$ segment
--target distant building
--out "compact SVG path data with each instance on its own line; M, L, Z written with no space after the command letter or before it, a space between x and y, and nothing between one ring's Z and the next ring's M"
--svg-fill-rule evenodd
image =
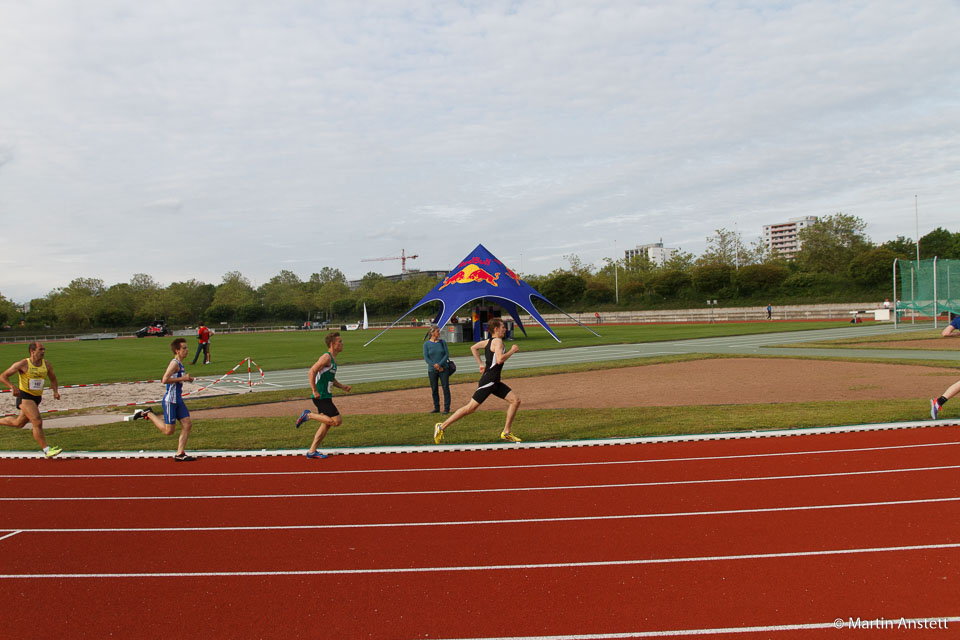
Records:
M800 218L793 218L787 222L763 226L762 242L767 250L776 252L787 259L792 259L800 248L802 244L799 238L799 232L817 222L817 217L807 216Z
M646 257L651 263L659 267L663 267L666 262L678 251L674 248L664 248L662 240L660 242L651 244L639 245L634 249L625 250L625 259L628 261L635 257L642 255Z
M389 281L399 281L422 276L430 277L439 281L447 275L448 271L428 270L415 270L411 269L405 274L384 275L383 278ZM357 280L351 280L347 282L348 286L351 290L356 290L362 283L362 279Z

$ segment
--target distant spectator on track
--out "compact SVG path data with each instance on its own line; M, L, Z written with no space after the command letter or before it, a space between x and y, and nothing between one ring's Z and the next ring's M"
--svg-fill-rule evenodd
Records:
M323 459L327 456L318 452L317 448L325 436L329 428L339 426L342 422L341 416L332 399L332 391L334 387L350 392L351 386L342 384L336 380L337 364L335 358L343 349L342 339L338 331L325 335L325 342L328 349L309 370L308 377L316 413L306 409L297 420L295 425L298 429L305 421L314 420L321 423L308 450L306 457L312 459Z
M182 396L182 382L190 382L194 380L193 376L185 372L183 362L188 354L186 339L181 337L174 339L170 346L174 355L161 379L162 383L166 384L166 391L162 399L163 419L161 420L149 407L135 411L132 420L143 419L148 419L165 435L174 435L177 420L179 420L181 427L177 450L173 460L187 462L196 460L194 456L188 455L185 451L185 446L192 427L192 421Z
M433 407L432 413L440 413L440 401L439 386L443 388L444 405L443 414L450 413L451 395L449 385L449 373L448 368L449 352L446 342L440 338L441 328L435 324L430 324L429 339L424 342L423 349L423 358L427 365L428 377L432 393Z
M11 389L12 394L16 399L16 407L19 411L19 416L0 419L0 425L21 428L31 422L33 437L47 458L54 457L63 451L60 447L48 446L43 431L43 421L38 407L41 402L44 384L47 379L53 391L54 399L60 400L57 380L51 364L44 359L45 348L41 342L30 342L28 346L29 357L14 363L0 375L0 381ZM8 378L15 373L18 374L18 383L15 387Z
M772 320L772 307L769 303L766 308L766 319L768 320Z
M205 323L201 321L198 330L198 347L191 365L195 364L201 352L204 352L204 360L203 364L208 364L211 362L210 349L210 340L211 332L205 325Z
M515 343L508 352L504 350L503 339L506 333L506 327L500 318L493 318L486 324L491 338L475 343L471 348L471 352L478 364L482 375L477 389L468 404L460 408L444 422L435 424L434 439L437 444L443 442L446 428L458 420L472 413L492 394L508 402L505 425L499 438L511 442L520 442L521 440L511 432L512 423L520 405L520 399L514 391L500 380L503 365L507 359L520 349ZM485 355L485 362L481 360L479 354L482 349Z
M942 337L948 337L957 332L960 332L960 315L955 315L951 321L944 329L941 334Z

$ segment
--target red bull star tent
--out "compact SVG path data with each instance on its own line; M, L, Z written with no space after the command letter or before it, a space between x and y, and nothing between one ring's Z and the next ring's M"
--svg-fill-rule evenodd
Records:
M558 307L524 281L486 249L483 245L479 245L449 273L446 277L406 313L363 346L368 345L385 332L396 325L420 306L432 302L440 302L441 310L432 322L442 327L458 309L470 302L481 298L494 301L510 314L525 336L526 331L519 317L518 307L527 312L556 340L561 342L533 305L533 299L538 298L549 304L572 320L592 333L597 334Z

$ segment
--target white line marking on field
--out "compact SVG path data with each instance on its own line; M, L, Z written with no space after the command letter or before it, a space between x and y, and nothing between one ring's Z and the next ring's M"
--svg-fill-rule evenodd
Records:
M675 637L751 633L771 633L804 630L837 629L837 621L825 623L786 624L779 625L673 630L637 632L539 636L517 636L489 638L461 638L458 640L609 640L631 638ZM864 620L860 623L863 629L879 629L886 628L893 629L897 627L882 627L883 623L897 625L903 620L904 629L923 628L915 625L942 623L946 625L950 623L960 622L960 617L952 616L909 617L908 618ZM848 622L840 619L845 626L840 628L848 628Z
M517 465L504 465L437 467L330 470L277 471L273 472L169 473L119 474L0 474L0 479L67 479L126 478L211 477L245 477L306 475L310 476L391 473L480 471L523 470L547 468L560 468L664 463L716 461L763 458L885 451L919 448L960 446L960 442L944 442L843 449L833 449L716 456L684 457L562 463L536 463Z
M206 577L347 575L426 573L524 570L651 565L773 559L899 552L944 550L960 548L960 543L842 549L714 556L639 559L583 562L461 566L383 568L363 569L296 570L288 571L234 571L184 572L51 574L0 574L0 579L135 578Z
M863 508L960 502L960 497L894 501L797 506L686 512L675 512L589 516L452 521L427 521L392 523L365 523L343 524L239 526L177 527L126 527L104 528L21 528L18 532L31 533L144 533L169 532L263 531L316 530L461 526L484 525L533 524L545 523L648 519L727 515L738 515Z
M368 492L269 494L209 495L157 496L61 496L39 497L0 497L0 502L65 501L165 500L252 499L351 497L469 494L521 492L657 487L748 482L860 476L948 470L960 469L960 465L947 465L943 466L827 473L709 479L680 481L664 481L583 485L540 486L434 490Z
M16 530L0 537L0 541L10 538L22 532L22 530Z

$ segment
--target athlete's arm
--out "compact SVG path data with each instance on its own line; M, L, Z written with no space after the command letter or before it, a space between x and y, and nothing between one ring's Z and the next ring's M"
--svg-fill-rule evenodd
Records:
M484 350L487 340L482 341L478 342L471 346L471 352L478 364L479 368L482 373L485 368L485 362L480 358L479 353L480 351Z
M19 374L24 372L25 368L26 359L24 359L15 363L0 375L0 382L8 386L11 390L14 396L19 396L19 388L10 382L9 377L15 373Z
M502 364L511 356L519 350L518 345L514 344L509 351L504 352L502 338L495 338L491 346L491 348L494 352L497 364Z
M48 360L46 363L48 377L53 394L54 398L58 400L60 399L60 395L58 389L58 382L56 376L51 365Z
M174 374L179 371L179 364L174 360L172 359L161 380L162 383L169 384L193 381L193 377L189 374L179 377L174 377Z
M322 368L324 368L330 364L330 357L329 353L324 353L310 369L308 373L309 379L309 386L314 396L319 397L320 393L316 386L316 381L317 375Z
M351 385L344 385L340 383L335 378L333 381L333 386L334 386L341 389L346 392L349 393L351 389Z

